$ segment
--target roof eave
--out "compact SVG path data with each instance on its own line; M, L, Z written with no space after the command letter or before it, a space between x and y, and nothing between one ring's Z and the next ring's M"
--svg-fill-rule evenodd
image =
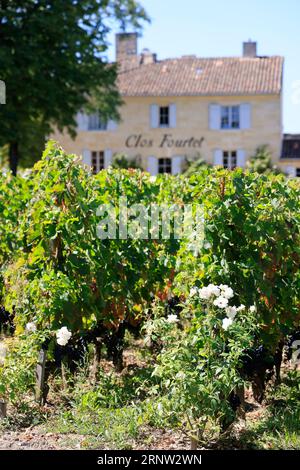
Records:
M196 97L225 96L235 97L236 96L270 96L275 95L279 97L282 93L282 90L278 91L272 91L266 92L268 91L258 92L244 92L242 91L234 93L185 93L171 94L167 93L165 94L161 93L159 94L145 93L141 93L129 94L121 92L121 96L125 98L130 97L148 97L152 98L163 97Z

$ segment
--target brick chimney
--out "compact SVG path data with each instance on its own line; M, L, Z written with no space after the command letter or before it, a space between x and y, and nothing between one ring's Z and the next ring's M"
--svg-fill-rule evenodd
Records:
M248 42L243 42L243 57L257 57L257 43L252 41L250 38Z
M137 33L117 33L116 36L116 61L121 62L129 60L133 57L137 57Z
M149 49L143 49L142 53L141 54L140 64L146 65L148 64L155 63L157 60L157 56L154 52L153 54Z

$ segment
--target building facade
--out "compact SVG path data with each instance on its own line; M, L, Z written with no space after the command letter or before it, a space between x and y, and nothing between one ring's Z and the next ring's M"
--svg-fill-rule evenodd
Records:
M119 65L118 86L124 102L120 110L121 120L117 123L113 121L102 122L101 112L91 115L79 112L77 116L78 130L74 140L67 134L56 133L52 137L58 141L66 151L82 155L84 163L92 166L94 173L110 165L115 154L125 154L130 158L136 158L140 165L154 175L161 172L180 173L184 167L186 159L190 160L201 156L206 162L228 168L245 167L247 159L253 155L259 146L268 144L274 163L290 172L290 165L280 158L282 150L282 90L283 58L278 56L266 57L257 56L255 42L243 43L243 56L230 58L198 58L194 56L184 56L180 58L158 61L156 55L146 50L137 54L137 36L134 32L116 35L116 59Z

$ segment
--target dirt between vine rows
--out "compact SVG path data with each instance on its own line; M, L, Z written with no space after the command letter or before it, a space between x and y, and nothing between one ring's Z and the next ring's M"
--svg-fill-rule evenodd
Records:
M6 431L0 434L0 450L83 450L87 448L86 442L89 436L70 433L71 434L47 433L43 432L42 428L38 426L19 431ZM189 439L178 432L171 430L149 429L144 430L132 447L133 450L190 450L190 445ZM237 424L233 433L229 434L227 438L223 438L221 442L211 442L208 448L229 449L236 449L243 448L239 440L239 436L243 431L245 425ZM247 412L247 422L261 420L261 418L265 410L264 405ZM89 447L100 450L110 450L102 444ZM151 435L151 443L148 442Z
M11 431L3 433L0 437L0 450L78 450L87 448L85 444L87 437L76 434L66 434L42 433L38 430L30 429L23 432L13 432ZM151 445L145 445L137 443L137 445L132 447L134 450L161 449L177 450L182 449L189 449L189 444L188 439L171 431L151 430L151 436L153 441ZM96 447L99 450L104 449L108 449L101 445ZM139 440L142 441L142 435Z
M8 431L0 432L0 450L81 450L94 448L100 450L110 450L103 443L99 442L91 446L89 440L91 436L69 433L59 433L45 432L42 425L27 428L14 431ZM190 442L188 438L181 433L171 430L154 429L147 426L140 434L137 440L132 445L132 450L190 450ZM234 427L228 435L223 437L222 441L214 442L210 442L208 448L227 449L238 449L243 448L239 439L245 428L245 422L235 423ZM250 410L246 414L246 422L260 421L266 409L264 405L252 405L252 394L248 394L247 401Z

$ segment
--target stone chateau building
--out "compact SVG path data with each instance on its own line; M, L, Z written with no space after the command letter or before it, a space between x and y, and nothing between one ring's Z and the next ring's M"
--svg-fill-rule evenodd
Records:
M120 110L121 121L117 123L113 121L104 122L101 118L101 109L98 114L89 115L79 112L77 116L78 132L74 141L68 134L56 134L52 137L60 142L66 151L82 155L84 163L92 166L94 173L111 165L114 154L125 154L130 158L136 158L141 166L153 175L164 172L175 174L182 172L186 158L192 159L200 156L209 163L229 168L244 167L248 158L254 154L257 147L267 144L272 154L273 161L291 175L300 174L300 159L297 167L293 153L286 155L287 144L282 145L282 100L283 58L278 56L258 56L256 42L243 42L243 55L239 57L199 58L195 56L184 56L174 59L158 60L156 55L145 49L138 55L137 33L116 34L116 59L119 65L118 86L124 102Z

